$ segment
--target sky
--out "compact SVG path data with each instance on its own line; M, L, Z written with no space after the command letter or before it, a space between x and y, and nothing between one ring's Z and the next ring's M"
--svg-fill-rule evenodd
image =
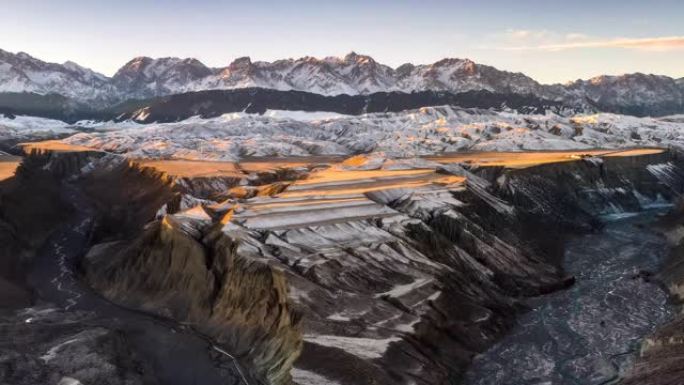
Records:
M380 62L395 67L407 62L424 65L446 57L466 58L504 70L522 72L544 83L564 82L598 75L640 72L684 77L684 1L680 0L565 0L522 0L514 1L492 0L392 0L291 0L287 1L249 0L238 1L200 0L2 0L3 21L0 25L0 48L12 52L23 51L43 60L61 63L70 60L110 76L135 56L167 57L194 57L212 67L226 66L237 57L249 56L254 60L272 60L305 56L342 56L351 51L370 55Z

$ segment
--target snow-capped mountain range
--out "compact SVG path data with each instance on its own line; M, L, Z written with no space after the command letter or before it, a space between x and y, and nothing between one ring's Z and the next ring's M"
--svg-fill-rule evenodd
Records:
M369 56L351 53L343 57L285 59L272 62L254 61L247 57L239 58L224 68L211 68L194 59L138 57L128 62L111 78L70 62L59 64L44 62L25 53L12 53L0 50L0 93L23 92L42 94L59 94L82 103L103 106L129 99L140 99L195 91L255 87L279 90L297 90L326 95L348 94L353 95L393 91L409 92L430 90L457 93L476 90L485 90L497 93L533 94L538 97L574 105L588 105L600 110L641 115L663 115L684 111L684 79L638 73L619 76L601 76L586 80L580 80L564 85L542 85L524 74L504 71L466 59L444 59L428 65L405 64L395 68L379 63Z
M63 64L50 63L42 61L22 52L15 54L0 50L0 92L10 92L17 93L22 92L44 94L57 94L79 100L102 100L110 98L112 94L116 92L110 78L78 65L72 62L67 62Z
M228 89L256 87L286 91L291 90L304 91L329 96L343 94L354 95L393 91L409 92L426 90L460 92L472 90L485 90L510 93L537 93L541 91L541 85L525 75L499 71L492 67L483 66L466 59L446 59L430 65L403 65L395 69L377 62L371 57L352 52L341 59L337 57L288 59L271 62L253 62L247 57L238 58L225 68L208 68L195 59L162 58L154 59L144 57L136 58L125 65L112 77L113 82L127 97L144 98L154 96L204 90Z

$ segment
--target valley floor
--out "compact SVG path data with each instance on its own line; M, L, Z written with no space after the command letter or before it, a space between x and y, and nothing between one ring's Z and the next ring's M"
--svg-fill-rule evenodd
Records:
M592 385L616 383L630 371L639 352L639 347L644 338L672 319L676 310L664 289L650 278L662 269L668 252L668 246L663 236L654 230L657 213L664 213L662 209L656 212L648 212L634 216L625 213L620 219L608 220L606 227L599 232L576 237L568 242L565 253L565 270L577 278L572 288L530 300L530 312L519 317L513 330L492 348L476 358L466 376L465 385L529 385L543 383L563 385Z

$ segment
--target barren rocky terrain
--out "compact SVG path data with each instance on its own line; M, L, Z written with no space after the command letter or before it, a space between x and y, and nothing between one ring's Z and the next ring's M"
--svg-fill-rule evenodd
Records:
M600 240L604 219L672 203L684 187L679 153L662 149L456 154L404 159L376 155L346 158L253 158L231 163L172 160L137 160L119 155L47 142L24 147L27 154L15 177L4 181L2 220L11 231L3 254L17 269L6 280L19 294L11 298L15 310L5 310L7 332L26 330L27 338L42 342L30 349L5 344L5 376L22 377L21 370L37 373L34 378L75 378L84 383L97 380L111 364L120 369L110 383L184 383L188 381L283 384L450 383L461 381L473 358L487 351L529 316L525 312L549 301L547 293L579 291L586 267L576 270L570 239L595 231ZM668 318L648 316L648 327L636 330L633 337L615 337L631 347ZM637 367L619 366L612 378L638 375L645 365L633 349ZM53 326L40 328L44 337L33 337L26 328L34 322ZM21 195L34 184L46 193L28 200ZM576 251L591 265L595 251ZM173 363L187 355L194 363L181 367ZM658 272L658 264L642 266L649 276ZM83 361L89 351L98 352L98 361ZM182 340L183 350L167 350ZM598 349L597 357L615 353ZM31 236L20 226L30 226Z

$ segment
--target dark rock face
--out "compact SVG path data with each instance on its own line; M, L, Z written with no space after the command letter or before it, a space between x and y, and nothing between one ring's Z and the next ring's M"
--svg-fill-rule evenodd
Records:
M503 194L514 203L528 208L533 215L581 228L596 225L592 218L597 215L634 211L657 201L673 201L684 188L684 174L679 166L682 161L680 153L675 152L631 157L605 157L599 162L594 162L590 159L566 164L549 164L535 167L533 173L526 170L509 172L508 177L500 179ZM550 217L549 213L557 214Z
M84 119L103 119L108 115L98 113L98 108L89 106L86 104L58 94L48 94L44 95L40 94L25 92L19 93L0 93L0 112L6 116L23 115L43 117L53 119L61 120L67 122L73 122Z
M684 377L684 318L680 313L673 321L660 328L654 333L646 338L641 346L640 355L631 374L621 383L629 385L660 385L680 383ZM670 292L676 304L681 307L684 296L684 245L682 234L684 223L680 198L675 209L660 225L668 239L672 248L666 264L659 275L654 278L662 282Z
M600 111L611 112L639 116L661 116L680 113L684 110L684 91L675 79L666 76L648 75L639 73L617 76L601 76L587 80L579 80L568 85L567 89L570 94L582 95Z
M42 168L43 162L35 157L24 160L17 170L16 176L0 183L0 285L2 289L0 296L0 304L4 307L20 307L29 305L34 299L25 282L27 267L36 251L56 227L62 225L72 210L71 206L61 199L58 184L59 177L48 170Z
M242 112L263 114L267 109L306 111L323 111L354 115L377 112L396 112L430 106L450 105L468 108L484 108L501 109L505 107L525 113L542 113L548 110L560 112L566 109L562 103L543 99L530 95L492 93L488 91L473 91L457 94L429 91L410 93L393 92L387 93L383 92L367 95L351 96L347 95L327 96L297 91L282 91L254 88L222 91L204 91L181 94L155 99L142 103L140 108L117 115L117 119L132 119L141 123L162 122L173 122L186 119L192 116L215 117L225 113Z
M505 93L493 93L489 91L470 91L456 94L444 91L424 91L411 93L395 92L382 92L365 95L349 95L327 96L301 91L282 91L258 88L243 88L232 90L218 90L191 92L147 99L131 100L103 107L89 106L55 94L41 95L30 93L0 93L0 113L45 117L72 123L82 120L119 120L132 119L140 123L163 122L174 122L194 116L213 117L232 112L264 113L268 109L307 111L324 111L355 115L373 112L396 112L430 106L450 105L467 108L480 108L500 110L506 108L526 113L577 111L584 109L567 106L563 103L527 94Z
M674 321L661 328L654 334L646 338L641 347L640 356L631 373L621 384L628 385L653 385L680 384L684 375L684 355L683 338L684 322L680 316Z

